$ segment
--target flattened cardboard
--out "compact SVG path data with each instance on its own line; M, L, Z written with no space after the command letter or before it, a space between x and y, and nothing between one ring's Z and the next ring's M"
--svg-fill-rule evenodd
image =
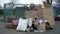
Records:
M25 17L28 18L38 18L37 11L25 11Z
M52 9L52 7L47 7L49 8L44 8L43 11L43 18L46 18L52 27L54 24L54 17Z

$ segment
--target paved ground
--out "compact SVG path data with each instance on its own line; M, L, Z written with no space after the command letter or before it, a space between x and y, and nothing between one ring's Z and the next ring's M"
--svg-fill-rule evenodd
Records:
M5 25L6 23L2 21L0 21L0 34L60 34L60 22L56 21L55 24L55 26L53 30L47 31L43 33L39 33L31 32L19 32L13 29L5 29Z

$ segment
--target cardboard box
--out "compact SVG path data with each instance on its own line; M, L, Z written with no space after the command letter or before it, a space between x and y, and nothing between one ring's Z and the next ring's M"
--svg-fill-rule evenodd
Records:
M8 28L13 28L12 23L7 23L5 27Z
M43 18L43 11L41 7L42 6L37 6L37 10L38 18Z
M47 7L49 8L44 8L43 11L43 18L46 18L52 27L54 26L54 17L52 7Z
M34 20L33 24L34 22L39 32L43 32L46 31L46 24L44 19L41 20L44 22L40 23L39 24L39 20L40 18L36 20Z
M37 9L37 11L25 11L25 17L28 18L43 18L43 11L40 5L36 7Z
M38 30L41 32L45 32L46 30L46 24L45 23L40 25L39 24Z
M38 25L37 29L41 32L45 32L46 30L46 24L44 20L42 19L43 22Z
M25 17L28 18L40 18L47 19L51 27L53 27L55 25L54 22L54 17L52 7L42 8L41 9L38 5L37 11L25 11ZM39 25L38 28L40 31L41 32L42 32L46 31L45 27L46 29L46 23L43 24Z
M38 18L37 11L25 11L25 17L28 18Z

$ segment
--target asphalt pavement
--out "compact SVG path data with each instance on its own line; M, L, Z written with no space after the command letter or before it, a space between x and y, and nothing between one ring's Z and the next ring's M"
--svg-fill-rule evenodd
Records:
M54 30L49 30L42 33L38 32L21 32L17 31L14 29L6 29L5 26L6 22L2 21L0 21L0 34L60 34L60 21L55 21L55 25L53 29Z

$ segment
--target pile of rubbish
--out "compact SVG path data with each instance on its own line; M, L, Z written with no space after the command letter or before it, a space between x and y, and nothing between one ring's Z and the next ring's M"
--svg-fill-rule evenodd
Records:
M13 29L16 29L17 31L27 31L28 32L30 31L30 32L43 32L47 30L53 29L53 27L51 26L51 24L54 24L54 22L53 22L53 17L51 17L52 16L52 14L51 15L47 13L52 13L52 11L48 12L46 10L45 11L44 10L42 10L41 6L37 6L37 9L34 4L31 4L27 11L25 11L25 18L9 18L9 19L7 19L8 21L7 21L8 23L6 24L6 28L13 28ZM46 3L44 2L45 7L43 7L48 9L47 7L48 7L48 5L46 5ZM49 11L49 10L48 10ZM46 11L46 12L45 11ZM48 14L48 15L47 14ZM50 16L49 15L50 15Z
M6 28L13 28L14 27L17 31L25 31L30 32L28 31L33 32L43 32L49 29L53 29L52 28L49 23L46 19L34 18L26 18L28 19L24 18L20 18L17 20L12 20L13 23L8 23L8 25L6 25ZM13 24L13 27L12 26Z

